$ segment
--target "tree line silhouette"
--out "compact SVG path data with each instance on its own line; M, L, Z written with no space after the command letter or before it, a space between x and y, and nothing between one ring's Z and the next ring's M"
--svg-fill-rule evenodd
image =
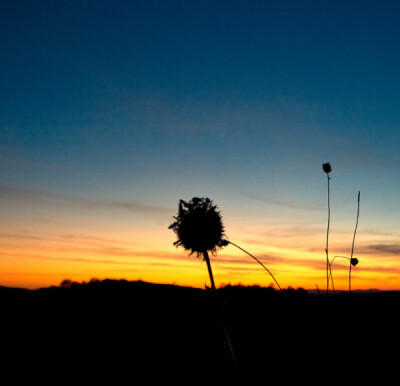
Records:
M9 361L25 368L47 369L63 375L81 371L85 375L99 374L125 377L142 374L154 374L155 370L166 380L201 371L201 375L228 377L232 376L249 377L279 368L283 363L291 369L285 374L278 373L281 380L290 375L300 379L310 367L326 366L326 360L339 361L338 353L350 352L352 365L356 368L390 366L396 359L389 347L399 344L397 314L400 304L400 293L381 291L371 293L353 291L351 296L337 292L335 296L318 296L300 288L277 289L270 287L230 285L213 290L121 280L95 280L84 283L64 281L61 285L37 290L23 290L0 287L0 297L3 313L1 321L4 336L2 347ZM220 321L221 312L235 353L234 365ZM331 376L345 376L344 367ZM308 375L309 379L318 376L313 369ZM215 302L215 291L221 301Z

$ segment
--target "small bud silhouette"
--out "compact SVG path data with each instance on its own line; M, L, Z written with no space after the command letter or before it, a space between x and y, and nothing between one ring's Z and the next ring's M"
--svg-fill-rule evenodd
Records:
M352 266L356 266L358 264L359 260L356 258L351 258L350 262Z
M331 170L331 166L330 163L324 163L323 166L323 171L328 174L329 173L330 173L332 169Z

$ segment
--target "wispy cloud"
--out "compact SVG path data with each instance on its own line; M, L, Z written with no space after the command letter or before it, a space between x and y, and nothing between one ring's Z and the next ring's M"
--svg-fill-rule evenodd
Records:
M41 243L38 245L45 245L46 251L50 253L72 253L75 255L84 255L89 253L93 255L120 258L151 258L182 259L186 256L181 253L164 251L150 250L133 248L125 245L124 241L120 240L82 235L46 234L27 232L22 232L6 233L0 232L0 238L3 244L8 240L18 241L28 248L37 245L36 242Z
M1 147L0 150L3 150L3 152L0 156L0 165L9 168L21 169L26 170L36 170L53 171L61 169L57 166L36 162L31 160L27 160L19 157L11 156L6 154L7 150L5 147Z
M242 192L242 195L246 196L248 198L253 200L270 204L284 207L288 208L297 209L311 210L322 211L324 208L320 205L302 204L291 202L281 200L271 199L267 197L261 196L255 194Z
M363 229L362 232L364 234L375 236L386 236L390 237L391 236L398 237L399 235L399 233L395 231L391 230L390 231L388 230L384 231L380 229L368 228L367 229Z
M110 200L103 199L78 197L57 193L25 189L4 185L0 185L0 198L5 199L36 203L47 203L51 202L56 203L65 203L84 209L106 209L106 208L145 213L170 213L172 209L164 207L146 205L136 201Z
M295 209L309 210L320 211L324 210L323 205L318 205L305 203L301 203L279 199L269 197L260 195L247 191L241 187L230 184L230 188L235 190L248 199L272 205L288 208Z
M38 254L33 254L15 253L15 252L11 255L16 258L24 258L44 260L59 261L63 261L81 263L105 264L126 265L135 265L135 263L127 261L106 260L102 260L89 258L78 258L60 257L50 256ZM0 253L0 256L6 256L9 254Z
M393 255L400 256L400 244L394 243L392 244L371 244L363 247L361 250L362 253L378 254L383 255Z
M298 267L306 267L312 269L319 270L327 268L324 260L317 260L312 258L296 257L292 257L273 254L259 254L254 256L265 265L268 267L279 266L280 271L283 266L287 267L290 266L292 270ZM214 264L225 265L232 265L232 267L236 266L238 270L247 268L250 269L253 264L259 267L258 262L249 256L248 255L238 256L221 254L214 259Z
M128 255L113 255L113 259L108 258L112 255L100 255L96 258L92 257L80 257L58 256L50 254L15 252L9 253L0 253L0 257L8 257L12 256L13 259L23 259L59 262L67 262L68 265L77 264L92 265L96 267L103 265L114 267L114 271L125 272L140 272L142 273L147 271L152 272L155 270L163 268L180 269L188 268L193 269L193 264L187 257L176 254L169 253L157 254L149 252L144 252L132 253ZM106 272L111 272L108 267ZM129 257L122 259L120 257ZM115 268L119 266L120 268Z
M386 274L400 275L400 267L391 267L375 266L371 266L367 267L360 265L362 266L357 267L357 270L361 272L359 273L368 272Z

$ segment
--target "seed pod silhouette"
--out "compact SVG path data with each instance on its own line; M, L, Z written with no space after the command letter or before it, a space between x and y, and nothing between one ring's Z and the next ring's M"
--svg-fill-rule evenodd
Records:
M329 173L333 170L332 169L330 163L323 163L323 171L328 174Z
M352 266L356 266L359 262L360 261L356 258L352 258L351 257L350 262Z

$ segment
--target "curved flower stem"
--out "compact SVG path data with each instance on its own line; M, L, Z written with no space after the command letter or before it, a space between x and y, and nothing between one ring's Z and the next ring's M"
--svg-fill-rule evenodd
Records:
M346 256L342 256L336 255L329 264L330 275L332 284L332 287L335 294L335 291L333 281L332 269L332 265L335 259L335 258L339 257L337 258L344 258L350 261L350 267L351 265L351 260L350 258Z
M352 259L348 258L350 257L337 255L335 256L334 257L331 262L330 264L331 266L333 262L336 257L340 258L344 258L350 261Z
M358 193L358 203L357 216L355 229L353 238L351 254L350 260L349 277L349 293L351 293L351 272L352 268L351 259L353 258L354 246L355 238L358 225L359 214L360 202L360 190Z
M279 288L281 291L282 289L272 273L254 256L247 251L242 248L234 243L233 243L230 241L228 241L228 243L236 247L244 252L250 256L260 264L271 276L272 277Z

